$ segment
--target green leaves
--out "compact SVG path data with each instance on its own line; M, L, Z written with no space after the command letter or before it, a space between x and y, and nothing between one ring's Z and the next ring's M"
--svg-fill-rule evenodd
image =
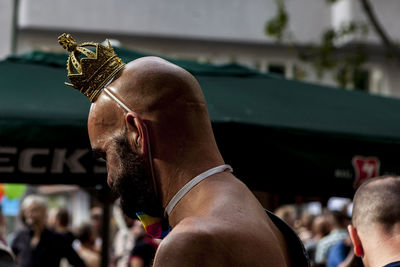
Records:
M285 31L288 25L289 18L284 4L284 0L275 0L276 2L277 8L277 12L276 16L275 16L266 23L265 28L265 33L271 37L275 37L278 41L282 41Z
M276 15L265 23L265 31L266 35L273 37L279 42L285 42L290 48L294 48L297 53L299 59L306 63L310 64L313 68L318 79L322 79L326 72L330 72L341 87L353 87L359 84L360 77L365 77L365 73L363 66L367 60L367 55L363 46L360 45L354 48L342 50L341 46L350 39L356 38L360 41L368 36L369 31L368 24L354 21L344 23L337 28L332 28L328 29L321 34L320 42L308 45L298 46L293 39L293 37L289 32L289 15L286 9L284 0L275 0L277 9ZM326 0L329 5L341 0ZM300 76L305 77L306 73Z

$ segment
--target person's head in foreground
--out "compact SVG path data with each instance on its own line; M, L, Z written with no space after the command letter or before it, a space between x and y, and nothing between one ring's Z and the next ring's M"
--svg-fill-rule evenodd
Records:
M97 50L97 54L87 49L88 43L77 46L69 35L61 35L58 41L71 53L68 65L68 75L74 87L80 89L92 102L88 120L88 129L91 146L95 154L106 161L108 173L107 181L110 186L121 198L121 205L124 213L133 218L138 212L148 233L158 230L153 217L167 218L172 230L159 246L154 265L173 266L257 266L290 266L289 254L283 235L274 225L249 189L229 172L231 166L225 165L214 137L204 96L198 82L190 73L176 65L157 57L145 57L134 60L125 65L114 53L111 47L106 47L91 43ZM85 74L86 70L92 74Z
M356 191L353 202L354 202L352 220L352 224L347 227L354 247L354 253L358 256L362 258L364 265L368 267L379 266L385 266L392 263L394 264L389 266L400 266L400 177L387 176L372 178L364 182Z
M170 182L159 178L164 175L169 176L176 176L174 182L178 186L183 186L185 182L180 180L180 175L188 176L201 171L206 166L217 166L223 163L222 158L216 153L217 149L212 133L205 102L199 86L191 75L179 67L159 58L153 57L146 57L131 62L126 65L115 79L107 88L110 94L101 93L91 107L88 122L89 136L93 150L107 161L108 177L108 183L114 191L121 195L121 204L124 212L129 216L134 217L137 212L144 212L151 215L161 217L170 198L176 193ZM111 98L110 93L125 103L131 111L126 110ZM206 159L197 159L198 155L207 155ZM187 168L188 164L193 165L192 162L197 162L194 167Z

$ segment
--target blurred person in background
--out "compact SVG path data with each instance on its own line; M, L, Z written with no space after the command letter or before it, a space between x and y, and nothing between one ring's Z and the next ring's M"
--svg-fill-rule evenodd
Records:
M52 214L51 213L52 219L48 219L48 222L52 222L52 230L60 234L66 239L68 243L72 245L75 250L74 242L76 239L74 234L70 231L69 226L70 217L67 209L63 207L59 207L51 210ZM69 267L67 259L63 258L60 267Z
M91 224L93 227L95 243L94 245L94 249L99 252L101 251L102 243L102 223L103 209L99 206L93 206L90 211L90 216Z
M48 228L54 230L55 226L55 220L57 219L55 219L58 209L59 208L50 208L47 212L47 220L46 224Z
M0 243L0 267L17 267L15 260L15 256L14 255L9 247L4 245L5 244Z
M14 267L16 266L15 261L15 256L11 250L11 249L7 244L4 237L6 230L5 218L2 212L1 205L0 207L0 267Z
M65 208L58 208L56 213L55 216L54 227L54 231L55 231L65 237L68 242L72 245L72 244L76 238L75 237L73 233L69 230L70 216L68 210Z
M305 211L306 212L302 212L301 217L300 215L299 225L300 226L296 227L298 232L299 237L303 243L305 243L312 239L313 237L312 225L315 218L315 215Z
M296 210L294 205L287 204L277 208L274 212L276 216L277 216L287 223L290 227L294 228L295 226L295 222L297 217L296 214Z
M329 250L336 244L344 240L348 235L346 228L349 222L349 219L345 212L333 210L328 212L327 217L329 221L331 226L331 230L329 234L321 239L319 241L316 248L315 255L315 264L319 264L324 266L327 262Z
M6 238L5 239L6 231L6 225L5 218L2 211L2 207L0 205L0 243L7 245Z
M352 250L352 245L351 241L350 236L347 236L344 240L339 242L332 247L329 251L327 260L326 267L361 267L364 265L363 264L360 258L355 257L355 256Z
M43 197L36 195L28 195L23 201L21 205L21 211L26 228L17 233L11 247L16 256L18 265L25 267L31 266L44 267L50 267L59 266L61 258L66 258L70 264L76 267L85 266L84 263L72 247L63 236L51 230L46 227L47 215L47 205L46 201Z
M372 178L365 181L356 191L353 201L353 206L352 223L348 227L349 232L353 246L353 251L355 255L361 258L366 267L391 267L400 266L400 177L385 176Z
M113 259L115 267L124 267L128 266L130 254L135 242L135 238L133 228L134 223L135 219L132 219L125 215L121 213L119 214L122 220L120 227L115 236L113 246Z
M304 244L307 252L311 260L311 264L315 262L315 254L316 248L318 243L321 239L329 234L331 230L331 225L327 217L328 216L322 215L317 215L312 222L311 230L312 234L312 238L307 241L306 240Z
M99 267L100 265L100 259L101 261L100 255L95 249L95 239L94 230L92 225L88 223L83 223L83 224L79 226L76 232L77 239L80 241L80 246L78 250L77 251L80 257L82 258L85 263L87 267Z
M154 258L158 245L156 241L151 238L147 236L144 228L139 220L135 220L133 226L133 233L135 237L135 244L130 254L130 258L129 265L131 267L148 267L152 266Z

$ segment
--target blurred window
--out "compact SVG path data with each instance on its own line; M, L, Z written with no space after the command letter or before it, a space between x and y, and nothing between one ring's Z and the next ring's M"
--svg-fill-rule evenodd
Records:
M285 76L285 66L281 64L270 64L268 67L268 72L280 75Z

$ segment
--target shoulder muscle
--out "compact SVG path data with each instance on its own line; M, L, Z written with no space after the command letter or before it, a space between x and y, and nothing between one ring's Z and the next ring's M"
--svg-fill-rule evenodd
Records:
M206 233L202 232L180 232L176 233L173 233L160 243L155 259L154 266L207 266L221 266L220 253L217 253L218 249L213 237Z

